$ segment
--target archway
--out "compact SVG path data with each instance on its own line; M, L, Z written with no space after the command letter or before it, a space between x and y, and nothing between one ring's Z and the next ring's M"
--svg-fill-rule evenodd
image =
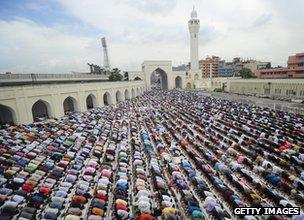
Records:
M179 76L178 75L175 79L175 88L180 88L181 90L182 86L182 78Z
M125 99L125 100L129 100L130 98L130 93L128 89L126 89L124 93Z
M141 78L137 76L137 77L134 78L135 81L142 80Z
M191 83L189 81L186 86L187 89L191 89Z
M194 79L197 80L198 80L199 76L198 74L195 74Z
M135 98L136 96L134 88L133 87L131 91L132 95L132 98Z
M97 102L96 98L93 94L89 94L86 99L86 103L87 109L91 109L97 107Z
M68 96L64 101L63 103L64 113L71 112L79 111L78 110L77 100L74 98L70 96Z
M34 103L32 107L32 111L33 121L35 121L35 119L41 117L46 118L50 116L51 116L51 111L50 104L47 102L43 100L40 99Z
M168 80L167 73L163 70L160 68L158 68L152 72L150 78L151 85L151 89L161 89L165 90L168 89Z
M11 108L7 106L3 105L0 104L0 125L3 124L16 124L16 118L15 111Z
M103 98L103 102L105 106L110 105L112 104L112 100L111 96L109 92L105 92L107 93L104 93Z
M137 96L139 96L140 95L139 88L137 88L136 91Z
M116 93L116 102L118 102L123 101L123 97L121 92L118 90Z

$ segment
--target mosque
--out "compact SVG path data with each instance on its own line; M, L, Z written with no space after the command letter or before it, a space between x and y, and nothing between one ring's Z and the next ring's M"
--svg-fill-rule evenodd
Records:
M148 60L143 62L141 71L130 71L130 80L134 79L137 77L142 79L145 81L145 85L147 89L151 89L151 73L156 72L160 75L161 87L163 89L185 88L190 89L197 89L212 90L216 88L222 88L225 82L227 82L228 78L212 78L212 71L209 78L202 78L201 72L199 69L199 45L198 40L199 38L200 20L198 19L197 12L193 6L190 18L188 22L188 26L190 37L190 60L191 66L190 70L186 71L172 71L172 61L164 60Z
M106 219L127 220L131 219L142 220L164 219L169 220L231 220L236 219L259 220L281 220L285 219L304 220L304 118L300 115L244 103L239 100L224 99L225 94L220 93L220 98L194 90L211 90L219 85L214 83L221 79L211 77L202 79L199 73L198 62L198 37L200 22L194 9L189 20L191 69L187 71L172 71L172 61L143 61L142 70L130 76L142 79L114 82L108 81L105 75L89 74L8 74L0 77L0 220L18 219L23 220L41 219L46 220L102 220ZM248 83L263 91L265 81L259 86L251 81L231 79L234 88L244 88ZM151 89L151 81L159 80L162 90ZM264 210L265 215L261 212L250 213L241 211L247 209ZM266 89L270 92L274 86L266 82ZM159 78L151 80L151 75L156 72ZM172 89L174 88L191 88L191 90ZM295 82L292 88L301 83Z
M172 71L172 61L162 60L158 61L154 60L148 60L143 62L141 71L131 71L129 74L129 81L115 82L105 81L105 75L83 74L10 74L0 75L0 122L5 123L7 122L16 124L33 122L36 117L61 117L68 111L85 111L92 108L115 104L121 101L133 98L151 89L151 75L156 72L160 78L160 85L161 89L187 88L191 89L196 88L210 88L212 79L202 79L199 73L198 62L198 42L200 22L197 17L197 13L193 7L188 25L190 36L190 47L191 69L188 71ZM133 80L136 78L141 80Z
M112 82L108 82L105 75L91 74L0 74L0 124L5 123L12 123L17 124L33 122L36 117L62 117L67 111L76 112L78 111L83 112L89 109L113 104L136 97L151 89L151 76L155 73L158 75L161 89L172 89L176 88L187 89L196 89L208 91L213 91L218 88L228 92L243 94L265 95L274 97L287 95L298 98L303 98L304 94L304 79L274 79L270 80L254 79L240 79L236 77L225 78L223 77L212 77L212 70L209 77L203 77L199 68L199 42L198 44L200 23L195 8L193 8L188 24L190 39L190 58L191 66L190 70L184 71L172 71L172 61L168 60L147 60L143 62L140 71L129 71L129 81ZM280 90L280 94L276 93Z

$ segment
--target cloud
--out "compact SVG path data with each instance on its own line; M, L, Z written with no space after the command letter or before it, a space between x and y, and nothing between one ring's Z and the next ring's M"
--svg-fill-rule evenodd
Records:
M239 0L229 1L221 0L207 1L195 0L191 1L181 0L92 0L88 1L78 0L47 0L26 4L24 10L36 11L40 8L46 8L44 16L51 16L44 24L38 17L39 13L32 16L16 12L8 18L0 16L0 71L43 72L55 72L88 71L87 62L93 62L100 65L102 61L102 50L99 38L105 36L107 40L111 65L126 70L139 69L142 62L149 59L171 59L175 64L189 61L189 36L187 24L194 3L201 24L199 40L199 57L204 58L208 55L217 55L227 60L231 60L235 56L251 57L261 60L271 61L276 65L285 65L288 56L298 52L304 51L303 39L304 33L302 26L304 15L299 8L303 7L303 1L295 0L287 6L284 0ZM60 8L58 16L61 19L56 19L56 8ZM52 10L47 10L48 6Z
M124 0L125 4L135 8L139 10L139 11L143 11L149 14L158 14L166 16L170 10L171 10L176 7L177 1L175 0L171 0L153 1L153 2L149 0Z
M31 21L21 18L17 18L13 21L9 22L0 20L0 48L1 72L9 71L26 72L38 72L42 71L49 72L67 72L73 70L73 68L85 70L81 62L85 63L86 59L90 52L95 52L88 49L92 39L88 38L74 36L65 34L55 29L46 27L42 27Z
M22 5L22 7L32 10L36 11L49 10L51 9L49 5L47 4L46 3L46 2L39 1L39 3L37 2L24 2L26 3Z
M272 18L272 15L270 14L263 14L254 21L252 27L259 28L257 27L261 27L270 23Z

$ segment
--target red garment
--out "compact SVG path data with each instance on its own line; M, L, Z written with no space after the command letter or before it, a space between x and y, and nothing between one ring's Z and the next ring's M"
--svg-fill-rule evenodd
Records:
M141 214L138 218L138 220L152 220L155 218L149 214Z
M86 198L84 196L74 195L72 199L74 201L82 204L86 203Z
M118 204L116 204L116 210L123 210L127 211L127 207L120 203Z
M185 139L181 140L180 143L181 147L183 147L183 148L187 147L188 143Z
M290 143L287 141L286 141L279 147L278 151L281 152L282 152L286 149L288 149L292 147Z
M40 193L41 193L46 196L50 194L51 190L49 187L45 187L43 186L39 188Z
M102 200L107 201L107 196L101 194L97 194L95 197Z
M22 189L27 192L32 192L34 188L35 187L31 184L25 183L24 185L23 183Z

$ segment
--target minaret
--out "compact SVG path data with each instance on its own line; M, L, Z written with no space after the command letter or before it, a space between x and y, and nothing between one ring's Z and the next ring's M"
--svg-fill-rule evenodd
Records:
M195 10L194 5L191 14L191 18L188 22L188 26L190 34L190 52L191 66L191 70L197 70L199 69L198 52L198 34L200 26L200 22L198 18L197 20L197 13Z

